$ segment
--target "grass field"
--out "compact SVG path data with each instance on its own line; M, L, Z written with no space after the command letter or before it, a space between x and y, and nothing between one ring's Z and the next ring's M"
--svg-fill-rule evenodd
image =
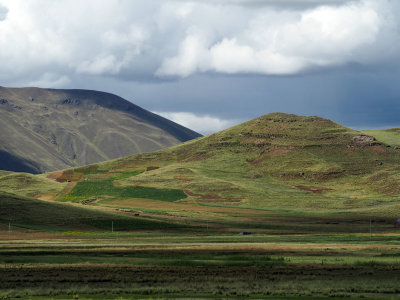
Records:
M47 298L62 299L184 299L326 299L330 298L351 299L398 299L400 262L400 232L391 224L382 220L369 221L359 216L334 216L302 214L291 212L244 209L241 218L268 217L268 223L263 224L256 221L244 223L215 219L213 223L190 222L182 226L182 220L174 218L176 223L168 223L155 220L153 213L138 216L97 207L88 208L77 204L47 202L3 193L1 197L0 228L0 298L39 299ZM199 206L220 213L238 214L238 208L231 208ZM14 215L9 232L7 217ZM242 230L250 231L251 235L239 235ZM171 202L159 201L176 205L189 205ZM111 221L115 231L111 232Z
M103 233L93 236L91 232L69 232L47 236L20 231L9 234L5 231L0 232L0 297L5 298L21 297L30 299L52 297L66 299L160 299L185 297L192 299L246 298L253 299L323 299L331 298L360 299L398 299L400 262L400 234L375 234L371 237L359 234L343 236L339 234L317 235L272 235L260 234L245 236L215 231L211 234L183 232L179 236L164 231L154 232Z
M129 174L124 174L117 176L104 179L98 179L94 181L79 181L77 184L68 195L58 199L60 201L71 201L76 202L88 199L96 200L99 197L115 199L138 198L152 199L166 201L176 201L187 197L185 193L181 190L173 189L160 189L149 187L144 187L140 186L136 187L122 187L114 185L113 181L124 178L126 176L134 176L132 172L125 172ZM140 171L133 173L139 174Z

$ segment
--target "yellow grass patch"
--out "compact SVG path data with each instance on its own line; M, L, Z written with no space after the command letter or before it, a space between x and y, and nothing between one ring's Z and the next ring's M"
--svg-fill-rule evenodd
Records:
M49 201L55 200L55 199L57 195L55 194L41 194L35 197L35 198L40 200Z

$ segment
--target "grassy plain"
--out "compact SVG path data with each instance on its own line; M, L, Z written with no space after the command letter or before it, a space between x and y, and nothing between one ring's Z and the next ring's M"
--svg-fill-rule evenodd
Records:
M242 209L241 222L214 219L213 222L188 221L183 225L182 219L171 218L175 223L159 222L154 217L154 213L139 215L96 207L36 200L3 193L0 198L2 207L0 211L0 298L9 299L17 298L36 299L50 298L59 299L252 299L361 299L398 299L400 262L400 232L389 222L378 220L372 222L359 216L297 215L291 212ZM197 206L218 213L230 213L239 214L240 208ZM251 235L239 235L243 230L250 231ZM9 229L7 218L13 214ZM256 216L267 220L262 224Z
M383 234L375 233L371 236L364 234L300 234L274 235L265 232L244 236L223 231L180 230L179 235L174 232L141 230L120 232L85 231L77 232L49 233L26 231L19 229L8 234L4 229L0 234L0 297L39 299L50 297L65 299L171 299L184 297L188 299L291 299L330 299L334 298L355 299L398 299L400 280L398 274L400 270L400 233Z

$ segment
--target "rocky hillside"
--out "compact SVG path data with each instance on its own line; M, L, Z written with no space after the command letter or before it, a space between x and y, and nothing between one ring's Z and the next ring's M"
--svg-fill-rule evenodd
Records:
M153 151L178 144L185 141L199 137L199 134L162 117L141 108L122 98L112 94L102 92L86 90L64 90L29 88L8 88L0 87L0 170L6 170L39 173L99 162L133 154Z

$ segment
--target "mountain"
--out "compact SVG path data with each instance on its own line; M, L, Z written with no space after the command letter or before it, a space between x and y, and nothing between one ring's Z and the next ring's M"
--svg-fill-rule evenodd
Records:
M400 208L400 154L394 134L390 143L381 141L377 132L376 137L367 133L350 129L326 119L314 116L308 117L278 113L266 115L217 133L152 153L144 153L82 167L33 176L28 174L10 173L0 174L0 191L46 200L79 204L92 207L113 209L119 212L143 215L152 219L179 223L214 222L231 226L255 223L259 226L265 226L266 214L270 223L285 215L284 224L278 226L287 226L288 216L299 221L298 215L316 218L323 215L329 219L341 219L349 217L358 218L370 216L388 218L389 222L397 215ZM313 226L320 224L314 220Z
M38 173L51 171L103 161L138 153L153 151L174 145L201 136L197 133L162 117L152 113L117 96L109 93L87 90L65 90L30 88L8 88L0 87L0 169L23 172Z
M378 220L383 228L391 228L400 208L400 152L396 130L356 131L326 119L315 116L308 117L274 112L217 133L154 152L133 155L109 161L38 175L24 173L0 172L0 191L7 195L14 194L16 199L36 199L68 206L85 207L100 211L107 210L122 216L136 216L153 221L160 221L171 224L234 229L239 230L267 228L279 232L335 231L367 230L370 218ZM16 209L10 208L10 215Z

